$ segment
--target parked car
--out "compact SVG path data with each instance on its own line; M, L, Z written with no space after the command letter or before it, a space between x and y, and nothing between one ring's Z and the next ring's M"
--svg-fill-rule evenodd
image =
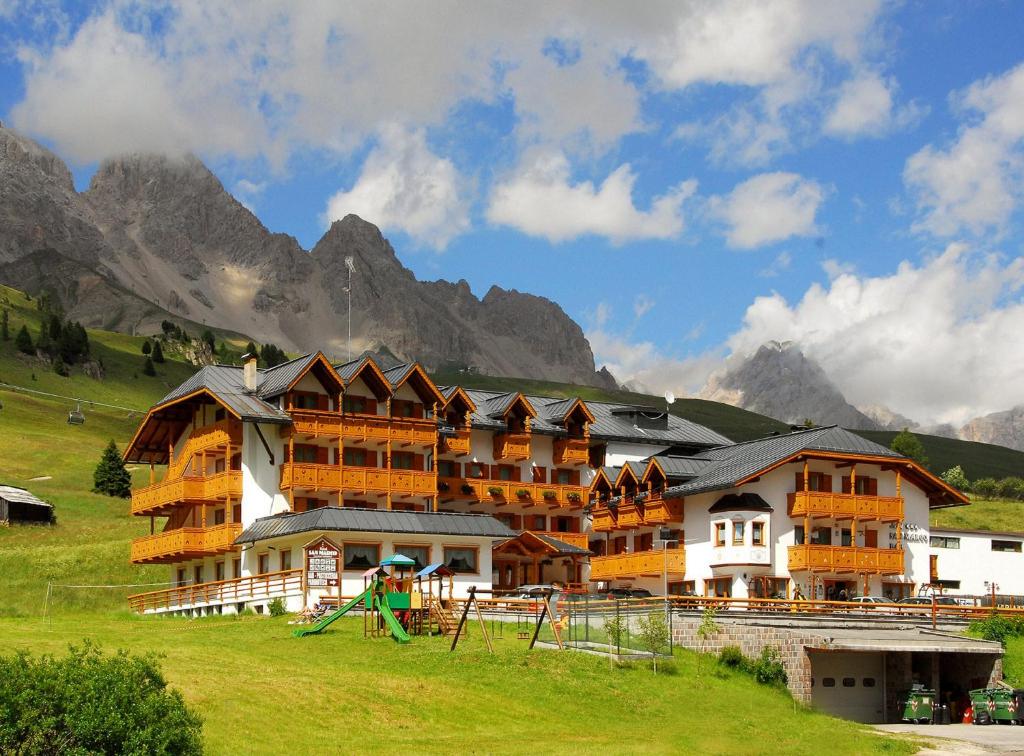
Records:
M876 596L857 596L849 599L849 604L858 605L863 609L878 610L892 609L896 604L893 600L886 597Z
M610 588L603 595L608 599L640 599L653 598L653 594L649 590L640 588Z
M933 598L928 596L918 596L901 599L898 603L905 605L920 605L931 606L933 602ZM934 599L935 604L941 606L959 606L960 604L956 599L950 596L936 596Z

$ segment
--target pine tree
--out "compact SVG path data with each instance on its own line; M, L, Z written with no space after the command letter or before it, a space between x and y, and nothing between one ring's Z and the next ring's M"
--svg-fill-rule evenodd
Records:
M246 354L256 356L258 356L258 350L255 344L250 341L246 347Z
M142 373L146 375L151 377L156 375L155 367L154 366L153 361L148 355L145 359Z
M929 463L924 447L920 440L906 428L905 428L894 437L890 447L892 450L919 463L923 467L927 467Z
M212 353L215 351L215 338L212 332L208 329L206 329L201 336L201 340L208 344L208 345Z
M162 348L160 342L156 341L153 346L152 353L152 362L157 363L164 363L165 361Z
M0 338L4 341L10 340L9 327L9 311L5 308L0 315Z
M18 349L23 353L30 355L34 355L35 351L27 326L23 325L16 336L15 343Z
M110 440L94 472L94 492L127 499L131 493L131 477L118 450L114 441Z
M146 355L150 355L152 351L152 344L147 338L142 345L141 350L142 354Z

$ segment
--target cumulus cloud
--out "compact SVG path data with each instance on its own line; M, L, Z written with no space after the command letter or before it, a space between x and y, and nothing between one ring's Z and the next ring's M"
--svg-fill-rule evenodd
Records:
M683 181L662 195L654 198L648 211L637 209L632 196L636 177L629 164L620 165L597 186L591 181L572 182L568 158L562 153L540 153L493 189L486 215L489 222L516 228L527 234L544 238L556 243L587 235L605 236L615 243L644 239L664 239L677 237L684 229L683 203L696 192L696 180Z
M646 127L641 107L648 93L719 84L770 92L763 104L811 92L807 72L826 59L844 67L860 58L880 10L880 3L801 0L760 3L747 0L609 4L582 3L514 5L492 2L432 5L397 2L292 4L276 1L230 5L187 1L170 5L104 4L64 34L22 36L19 56L25 68L24 98L14 112L17 127L52 140L60 151L84 163L117 152L143 149L180 150L247 158L258 155L280 166L293 151L314 148L348 153L373 137L385 122L401 122L412 128L440 126L464 103L511 104L518 118L516 129L523 143L543 142L561 149L609 149L623 136ZM754 127L755 142L777 139ZM552 40L563 41L554 47L573 54L552 55Z
M339 191L328 200L325 217L328 223L353 213L385 229L404 232L420 243L441 249L469 227L468 208L460 193L461 177L451 160L437 156L429 150L423 130L409 131L392 125L382 130L378 144L366 159L356 183L348 190Z
M973 417L1024 403L1024 352L1014 347L1024 330L1024 257L1007 261L995 255L984 256L956 243L919 266L904 261L891 276L863 276L836 267L828 286L814 285L792 306L779 294L757 298L746 311L742 328L726 341L733 354L748 354L768 340L793 340L831 376L854 405L881 404L921 422L947 422L959 424Z
M762 173L738 185L729 195L712 197L709 201L711 215L725 224L727 243L732 247L748 249L780 241L795 236L810 236L819 232L815 220L817 211L825 197L825 189L814 180L804 178L797 174L784 172Z
M909 158L904 169L904 181L918 211L914 229L940 236L953 236L963 232L977 234L1004 230L1019 202L1024 188L1024 63L999 76L982 79L952 97L953 104L963 115L965 121L956 140L946 147L927 146Z
M824 128L826 133L848 139L863 136L879 136L893 129L908 126L923 114L923 108L913 103L898 107L894 101L895 81L872 71L865 71L841 85L836 101L825 119Z

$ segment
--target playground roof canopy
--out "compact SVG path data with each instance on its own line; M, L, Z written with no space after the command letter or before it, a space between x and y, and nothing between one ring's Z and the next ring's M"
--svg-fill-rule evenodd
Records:
M414 575L415 578L420 578L427 577L431 575L436 575L441 577L452 576L456 574L443 563L434 563L425 567Z
M416 563L414 559L401 554L396 553L380 562L380 566L414 566Z

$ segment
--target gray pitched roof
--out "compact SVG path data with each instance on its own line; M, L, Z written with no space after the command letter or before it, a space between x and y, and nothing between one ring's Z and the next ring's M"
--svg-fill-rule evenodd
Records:
M258 396L263 377L262 373L258 374L257 390L255 394L247 391L244 385L243 368L238 366L210 365L202 368L157 403L158 407L200 390L207 389L219 398L243 420L285 424L292 423L288 414Z
M0 499L10 502L15 502L48 508L52 509L52 505L40 499L25 489L4 485L0 485Z
M258 392L261 397L270 398L275 397L285 392L292 383L309 365L316 357L315 353L310 353L268 369L260 371L261 379L258 384Z
M836 426L825 426L707 450L694 454L692 458L710 463L701 474L681 484L666 488L664 495L671 498L733 487L740 481L778 462L805 450L834 452L886 457L901 459L902 455Z
M657 460L662 469L669 480L678 480L694 478L701 474L714 464L713 460L698 459L691 457L684 457L665 455L659 455L651 458Z
M268 539L314 531L359 532L383 532L405 534L472 536L499 539L512 538L517 534L491 515L377 510L352 508L324 507L301 513L284 513L259 519L246 528L235 540L235 544L251 543Z

